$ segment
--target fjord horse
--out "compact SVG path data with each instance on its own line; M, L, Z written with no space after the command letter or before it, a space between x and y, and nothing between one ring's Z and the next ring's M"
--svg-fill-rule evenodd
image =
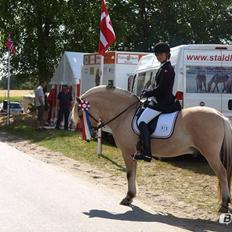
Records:
M151 144L152 154L158 157L173 157L185 154L192 154L197 150L204 156L215 173L219 180L219 185L221 200L220 212L228 212L231 199L230 191L232 170L232 129L229 120L220 113L214 109L205 107L194 107L184 109L180 112L177 119L174 133L169 139L152 139ZM91 89L81 96L81 99L89 100L90 106L89 114L96 120L91 119L92 123L96 125L95 121L100 118L103 123L108 124L111 130L117 146L120 148L125 162L128 182L128 191L126 196L120 203L124 205L129 205L132 201L136 194L136 161L132 159L131 155L135 153L138 137L133 131L131 127L131 122L139 103L138 98L126 91L117 88L109 89L104 86L100 86ZM78 106L78 102L76 102L72 111L72 117L75 123L79 120L80 110Z

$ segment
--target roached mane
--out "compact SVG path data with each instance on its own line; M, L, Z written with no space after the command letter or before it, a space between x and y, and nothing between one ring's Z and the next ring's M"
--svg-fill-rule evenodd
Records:
M98 92L102 93L103 91L107 92L108 91L112 91L117 94L123 96L123 95L130 98L134 98L138 99L139 98L135 95L123 89L116 87L112 89L107 89L105 85L100 86L94 87L85 92L81 97L81 98L85 98L88 97L89 94L96 93L100 93Z

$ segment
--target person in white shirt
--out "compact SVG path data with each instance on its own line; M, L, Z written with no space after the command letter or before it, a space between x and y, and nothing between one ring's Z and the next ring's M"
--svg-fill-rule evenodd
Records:
M37 130L41 130L44 129L44 118L45 102L45 98L44 89L46 86L46 81L42 80L40 81L40 85L36 88L35 93L35 104L37 111L37 117L38 123Z

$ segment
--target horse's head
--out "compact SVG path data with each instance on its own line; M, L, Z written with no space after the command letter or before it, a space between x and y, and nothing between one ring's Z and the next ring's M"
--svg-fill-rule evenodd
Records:
M77 98L74 106L72 112L72 118L74 123L78 123L82 115L82 111L80 107L81 101L86 100L89 102L90 106L88 111L89 115L89 119L92 126L96 128L101 119L102 125L107 125L115 121L115 118L118 118L124 110L131 109L133 105L134 109L139 101L137 97L131 94L127 91L117 88L110 88L107 86L98 86L91 89L87 91L79 98Z

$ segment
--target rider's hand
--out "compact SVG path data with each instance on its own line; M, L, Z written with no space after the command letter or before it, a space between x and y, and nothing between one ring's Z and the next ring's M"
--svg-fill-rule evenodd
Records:
M142 93L142 97L146 98L150 97L150 91L148 90L143 90Z

